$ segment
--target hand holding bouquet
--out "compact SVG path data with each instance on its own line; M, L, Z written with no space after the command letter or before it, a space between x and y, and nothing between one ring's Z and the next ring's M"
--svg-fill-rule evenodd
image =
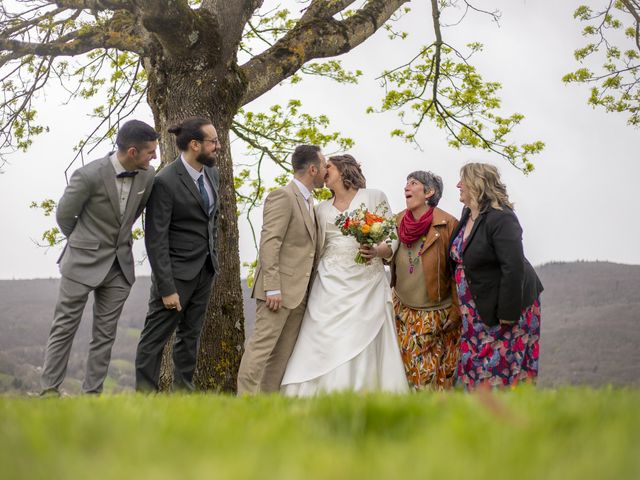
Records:
M384 240L391 240L397 238L395 232L395 219L384 217L388 211L388 206L384 203L377 206L374 212L382 212L379 214L370 212L363 202L358 209L348 212L344 212L336 217L335 224L345 236L353 236L362 245L374 245L379 243ZM364 264L366 261L359 251L354 259L357 264Z

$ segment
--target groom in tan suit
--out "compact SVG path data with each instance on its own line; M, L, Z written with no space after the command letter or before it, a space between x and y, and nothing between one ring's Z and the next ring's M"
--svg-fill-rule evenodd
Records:
M323 187L326 170L326 160L319 147L312 145L301 145L296 148L292 156L294 180L286 186L270 192L265 201L258 264L252 294L257 306L254 330L241 361L238 377L238 394L255 394L261 392L278 392L286 366L295 344L305 310L310 280L316 257L317 231L313 204L312 189Z

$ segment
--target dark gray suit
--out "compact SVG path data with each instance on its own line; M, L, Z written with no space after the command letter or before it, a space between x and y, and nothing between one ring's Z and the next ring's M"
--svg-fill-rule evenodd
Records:
M218 269L216 244L217 232L219 174L216 167L204 167L203 171L213 191L213 196L210 200L211 212L206 212L200 192L179 157L159 172L154 181L154 190L148 202L145 224L145 240L147 252L152 269L152 283L148 311L136 354L136 389L141 390L157 390L163 349L175 329L177 338L173 350L174 372L174 387L192 390L198 343L215 273ZM182 312L166 309L161 297L179 293Z
M116 174L109 155L103 158L92 162L74 172L56 209L56 219L61 231L67 238L67 243L59 260L61 275L60 292L47 345L42 377L43 390L57 390L64 379L72 343L79 324L89 293L94 292L94 310L93 327L83 391L91 393L100 393L106 377L119 316L130 289L135 280L132 250L132 226L143 210L151 192L155 172L152 168L146 171L142 170L133 178L124 213L121 216L116 183Z

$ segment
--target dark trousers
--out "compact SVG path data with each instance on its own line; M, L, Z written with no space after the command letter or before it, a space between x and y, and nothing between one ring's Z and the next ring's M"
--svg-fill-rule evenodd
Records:
M212 268L207 260L200 273L193 279L188 281L175 279L175 284L183 311L170 310L165 308L153 277L152 281L148 311L137 349L135 365L136 369L136 391L158 391L162 355L165 345L175 330L176 337L173 349L173 389L194 391L193 379L196 363L200 335L211 291L213 276Z

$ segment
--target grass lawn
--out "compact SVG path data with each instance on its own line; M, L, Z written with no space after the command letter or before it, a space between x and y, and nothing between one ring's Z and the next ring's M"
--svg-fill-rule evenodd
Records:
M128 394L94 397L46 398L0 397L0 479L215 479L219 478L298 479L447 479L451 478L480 479L640 479L640 390L572 388L541 390L525 387L510 391L469 395L461 392L401 396L379 395L335 395L306 400L289 399L276 396L241 398L211 394L155 396Z

